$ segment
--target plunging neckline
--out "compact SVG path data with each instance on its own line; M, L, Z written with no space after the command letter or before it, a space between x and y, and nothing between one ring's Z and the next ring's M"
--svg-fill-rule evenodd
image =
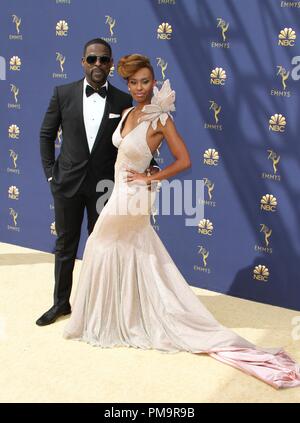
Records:
M122 131L123 131L126 124L127 119L129 115L134 109L135 107L133 106L124 117L124 119L121 124L120 129L120 136L122 140L123 140L137 128L142 122L140 122L131 130L123 137L122 135Z
M124 120L121 121L119 131L120 136L122 145L126 138L127 137L139 127L144 121L139 122L136 126L123 137L122 135L122 131L124 128L124 127L122 128L123 125L125 121L125 125L128 116L135 107L134 105L131 109L129 109L128 113L124 115ZM152 153L150 148L146 139L145 138L145 143L148 150L148 151L153 158L153 153Z

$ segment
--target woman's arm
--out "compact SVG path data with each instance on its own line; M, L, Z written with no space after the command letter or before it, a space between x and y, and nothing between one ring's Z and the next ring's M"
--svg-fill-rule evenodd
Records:
M170 178L171 177L192 166L189 154L185 144L182 138L177 131L176 127L171 118L168 118L164 127L159 121L158 126L158 130L166 141L171 152L175 160L172 164L166 167L162 170L152 175L145 176L136 172L131 169L128 169L128 182L136 180L142 180L150 185L152 181L156 181Z

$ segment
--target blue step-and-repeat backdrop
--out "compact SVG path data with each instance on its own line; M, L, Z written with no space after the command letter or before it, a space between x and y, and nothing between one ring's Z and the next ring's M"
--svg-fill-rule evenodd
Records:
M82 78L81 56L84 42L96 37L102 37L112 45L115 64L123 54L138 52L149 56L155 68L158 87L168 78L176 92L176 110L174 117L179 131L185 140L192 158L192 168L180 176L180 180L204 181L204 199L194 191L189 194L195 206L204 205L204 216L193 226L187 226L185 215L154 215L152 222L181 271L191 285L240 297L300 310L300 141L300 1L260 0L2 0L0 18L0 108L1 112L0 143L1 178L0 183L0 241L50 252L54 249L55 233L53 202L41 165L39 150L39 129L55 85L67 83ZM157 162L164 168L172 159L165 144L157 155ZM126 86L113 67L109 80L119 88L126 90ZM79 256L82 255L87 229L83 227ZM58 155L63 138L58 132L55 151Z

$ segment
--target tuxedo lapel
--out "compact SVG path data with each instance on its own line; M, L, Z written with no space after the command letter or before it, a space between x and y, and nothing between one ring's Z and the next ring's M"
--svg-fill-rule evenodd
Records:
M80 133L78 135L78 139L83 140L85 140L82 142L84 142L87 154L90 155L85 127L83 113L83 80L79 81L74 94L75 102L78 112L78 118L80 123L79 125L79 129Z
M107 93L106 102L104 111L100 126L92 149L91 154L93 154L93 153L97 147L100 141L104 131L109 119L109 114L111 110L111 102L110 87L108 83L108 88Z

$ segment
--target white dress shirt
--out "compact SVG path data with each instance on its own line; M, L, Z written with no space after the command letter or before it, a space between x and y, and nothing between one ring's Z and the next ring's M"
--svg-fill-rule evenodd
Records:
M85 77L83 87L83 115L88 144L90 152L91 152L99 129L103 116L106 102L106 98L101 97L100 95L96 93L91 95L88 98L86 95L86 86L89 85ZM103 86L108 90L108 83L107 81Z
M103 116L106 102L106 98L101 97L100 95L96 93L91 95L88 98L86 95L86 86L89 85L85 77L83 87L83 115L88 144L91 153ZM108 89L108 81L103 85ZM53 179L49 176L48 180L49 182Z

